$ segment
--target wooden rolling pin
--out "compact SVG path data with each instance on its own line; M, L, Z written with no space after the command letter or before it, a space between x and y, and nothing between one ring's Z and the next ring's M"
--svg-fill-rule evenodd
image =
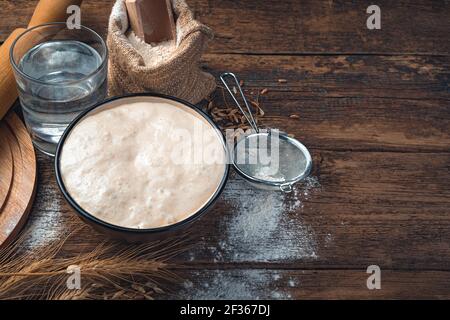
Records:
M0 121L18 97L14 75L10 63L9 54L10 48L15 39L27 29L22 28L14 30L0 48Z
M10 62L9 55L10 47L16 38L26 30L22 28L19 28L14 31L3 44L0 48L0 120L3 118L18 97L15 80ZM67 14L67 7L71 5L81 5L82 0L42 0L38 3L28 27L32 27L43 23L58 22L65 21Z
M76 5L80 6L83 0L40 0L29 23L28 28L30 28L42 24L52 22L65 22L67 17L67 8L72 5Z

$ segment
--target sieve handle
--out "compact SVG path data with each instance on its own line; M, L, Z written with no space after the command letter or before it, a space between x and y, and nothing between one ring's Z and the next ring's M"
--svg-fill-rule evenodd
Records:
M251 110L243 92L241 87L237 78L234 73L228 72L227 72L220 75L220 78L222 82L233 99L235 103L241 112L242 112L246 119L254 130L255 130L258 134L259 130L255 121ZM248 112L248 116L247 114L242 107L236 98L235 94L233 92L228 85L226 81L227 76L233 78L235 82L235 86L238 88L241 95L242 99L244 102Z
M291 193L293 191L293 187L291 183L284 183L279 186L280 190L281 191L285 193Z

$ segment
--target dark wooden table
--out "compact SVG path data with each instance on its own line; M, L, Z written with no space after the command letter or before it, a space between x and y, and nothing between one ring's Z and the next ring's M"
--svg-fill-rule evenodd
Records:
M266 114L265 123L293 134L309 147L315 160L312 179L298 190L297 199L257 191L233 176L216 207L195 226L195 247L171 260L178 274L186 279L162 297L189 298L450 298L450 35L450 2L422 0L375 1L381 9L382 30L367 30L366 25L368 1L259 1L189 0L190 4L201 21L212 27L216 35L203 59L207 70L216 75L225 70L233 71L243 79L248 92L270 89L261 99ZM29 246L41 246L60 237L63 232L79 222L58 191L51 159L38 153L39 185L35 203L27 227L32 235ZM0 0L0 42L16 27L26 25L37 1ZM112 0L86 1L83 5L82 23L105 35ZM63 248L68 254L93 247L104 237L88 228L83 236L66 244ZM378 265L381 269L381 290L367 290L368 265ZM290 118L292 114L299 115L299 119Z

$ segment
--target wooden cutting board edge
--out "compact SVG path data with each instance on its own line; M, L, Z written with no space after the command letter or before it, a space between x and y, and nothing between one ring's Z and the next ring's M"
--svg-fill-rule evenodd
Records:
M37 166L35 152L29 135L24 125L15 113L11 112L5 117L9 133L9 139L11 150L13 155L14 167L13 179L10 192L0 215L0 228L4 229L0 231L0 248L7 245L14 240L21 230L27 220L36 193L37 177Z
M13 174L13 160L11 152L10 144L6 138L5 129L7 131L6 124L0 124L0 213L2 209L10 192Z

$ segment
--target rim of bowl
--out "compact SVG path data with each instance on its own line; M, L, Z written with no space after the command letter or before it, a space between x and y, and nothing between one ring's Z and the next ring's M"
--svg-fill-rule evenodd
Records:
M76 80L62 81L63 82L54 83L43 81L32 77L20 69L14 58L14 49L18 41L25 35L37 29L44 27L54 27L66 25L66 22L52 22L38 25L28 29L19 35L13 42L9 51L9 56L10 62L14 70L23 77L30 81L50 86L58 86L78 83L86 80L100 72L106 65L108 60L109 54L108 48L105 42L101 36L97 32L92 29L82 25L80 29L90 32L98 39L102 47L105 51L104 56L102 56L102 62L97 68L87 75L80 79Z
M214 204L221 194L225 186L229 176L230 167L228 159L229 155L226 146L223 134L218 127L207 114L191 103L175 97L163 94L155 93L136 93L132 94L123 95L107 99L85 110L74 119L68 126L64 132L57 146L55 157L55 171L57 184L63 195L66 200L75 210L80 215L92 222L111 230L134 234L149 234L160 233L168 231L174 231L181 228L199 218ZM60 168L60 158L64 143L71 131L83 118L95 109L114 101L133 97L153 97L166 99L180 103L190 108L202 116L220 135L225 154L226 159L224 171L222 179L218 187L207 203L188 217L176 223L160 227L140 229L125 227L113 224L100 219L83 209L72 197L64 185Z

